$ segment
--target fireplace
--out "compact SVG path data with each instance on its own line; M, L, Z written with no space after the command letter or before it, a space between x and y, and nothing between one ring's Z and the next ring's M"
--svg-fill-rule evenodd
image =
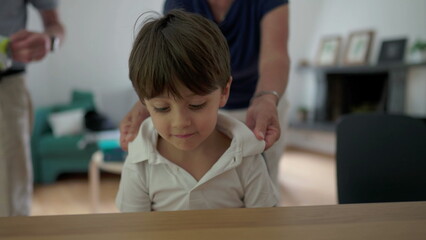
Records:
M402 113L403 111L405 91L405 73L404 69L377 67L349 67L345 68L335 68L323 69L317 72L317 80L318 78L316 104L314 114L314 122L324 124L335 124L338 119L347 114L367 112Z

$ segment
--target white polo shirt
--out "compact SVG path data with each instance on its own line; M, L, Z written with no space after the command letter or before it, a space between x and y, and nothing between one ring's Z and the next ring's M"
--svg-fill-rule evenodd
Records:
M158 135L150 118L144 121L135 140L129 144L129 153L123 168L119 189L116 200L116 204L119 210L123 212L187 210L203 209L271 207L278 205L278 199L272 182L269 176L265 162L261 154L264 148L265 143L256 139L253 133L241 122L223 114L219 114L217 129L232 139L230 147L201 179L197 181L185 170L160 155L156 149Z

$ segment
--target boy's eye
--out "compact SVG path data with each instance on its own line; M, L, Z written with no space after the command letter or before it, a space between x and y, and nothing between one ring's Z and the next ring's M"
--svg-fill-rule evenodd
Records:
M201 104L195 104L197 105L191 104L189 105L190 109L194 110L198 110L203 108L206 104L206 102Z
M157 112L164 112L168 111L169 107L154 107L154 110Z

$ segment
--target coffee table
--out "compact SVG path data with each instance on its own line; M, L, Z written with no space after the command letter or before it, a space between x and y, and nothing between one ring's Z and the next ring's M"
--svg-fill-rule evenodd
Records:
M122 168L124 163L125 155L120 153L121 149L119 143L119 134L100 134L96 140L98 145L99 150L95 152L92 156L89 167L89 193L92 211L94 214L99 212L100 181L100 171L103 171L116 174L121 174Z

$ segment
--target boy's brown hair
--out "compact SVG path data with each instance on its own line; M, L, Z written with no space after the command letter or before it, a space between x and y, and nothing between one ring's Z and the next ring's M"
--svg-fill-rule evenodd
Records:
M220 88L224 89L231 75L229 49L226 40L215 23L199 15L178 10L173 10L160 18L146 22L136 37L129 59L129 76L140 99L150 99L159 95L166 93L177 98L183 98L177 90L180 85L184 86L197 95L206 95Z

